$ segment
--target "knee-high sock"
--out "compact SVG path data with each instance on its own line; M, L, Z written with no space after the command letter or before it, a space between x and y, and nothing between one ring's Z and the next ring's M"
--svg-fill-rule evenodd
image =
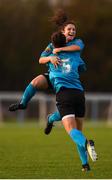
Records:
M34 96L37 90L34 86L30 83L26 88L24 92L20 103L24 105L26 107L31 98Z
M55 112L50 115L49 115L48 119L49 123L52 123L56 121L61 121L61 117L59 111L55 111Z
M82 164L84 164L88 163L88 159L86 147L86 143L87 139L86 138L81 131L78 130L74 128L74 129L71 130L69 134L70 134L70 136L75 143L76 143L78 151Z
M85 148L85 145L87 140L85 136L84 136L82 132L74 128L69 132L69 134L72 139L76 144L81 146Z
M83 165L88 163L88 158L87 149L85 152L85 148L81 147L82 146L77 145L77 149L81 160L82 164Z

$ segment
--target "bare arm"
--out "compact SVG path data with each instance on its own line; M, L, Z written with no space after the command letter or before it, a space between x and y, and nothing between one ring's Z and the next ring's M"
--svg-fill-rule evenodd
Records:
M39 60L39 64L45 64L49 62L50 60L50 56L46 57L40 57Z
M61 65L60 59L56 56L50 56L46 57L40 57L39 62L41 64L45 64L49 62L51 62L56 68L60 63Z
M80 46L76 45L69 45L71 46L60 47L62 48L57 48L53 49L53 54L55 54L59 52L66 51L77 51L81 50Z

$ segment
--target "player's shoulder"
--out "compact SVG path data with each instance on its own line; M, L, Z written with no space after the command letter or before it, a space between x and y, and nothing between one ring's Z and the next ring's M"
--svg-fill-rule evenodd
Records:
M84 43L82 39L80 38L76 38L74 41L78 43Z
M53 44L51 42L47 45L51 48L53 48Z
M67 45L72 45L75 44L73 45L80 44L84 44L83 40L80 38L74 38L73 40L67 43Z
M80 38L76 38L75 40L75 44L79 46L80 46L81 49L83 49L85 45L82 39Z
M49 43L45 49L45 52L49 53L52 49L53 51L53 47L52 43Z

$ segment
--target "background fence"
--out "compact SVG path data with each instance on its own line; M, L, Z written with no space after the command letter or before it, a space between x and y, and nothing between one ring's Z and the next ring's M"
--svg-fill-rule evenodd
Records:
M48 114L55 111L56 110L55 101L55 96L42 93L39 93L35 96L33 98L30 102L26 110L21 110L14 112L10 112L9 113L8 108L11 103L15 103L19 101L21 99L22 93L18 92L11 92L3 93L1 91L0 96L0 121L6 121L9 119L15 119L20 122L23 122L28 119L37 119L37 120L41 119L45 120ZM110 122L111 122L112 118L112 94L101 94L87 93L86 96L86 119L88 119L92 121L100 121L104 120Z

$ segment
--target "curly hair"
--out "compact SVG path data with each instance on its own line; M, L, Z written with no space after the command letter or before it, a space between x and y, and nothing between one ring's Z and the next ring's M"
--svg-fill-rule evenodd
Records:
M67 15L63 9L58 9L55 13L53 17L51 17L50 21L55 24L58 28L59 30L63 30L65 27L66 26L69 24L71 24L75 25L75 22L74 21L69 19Z

